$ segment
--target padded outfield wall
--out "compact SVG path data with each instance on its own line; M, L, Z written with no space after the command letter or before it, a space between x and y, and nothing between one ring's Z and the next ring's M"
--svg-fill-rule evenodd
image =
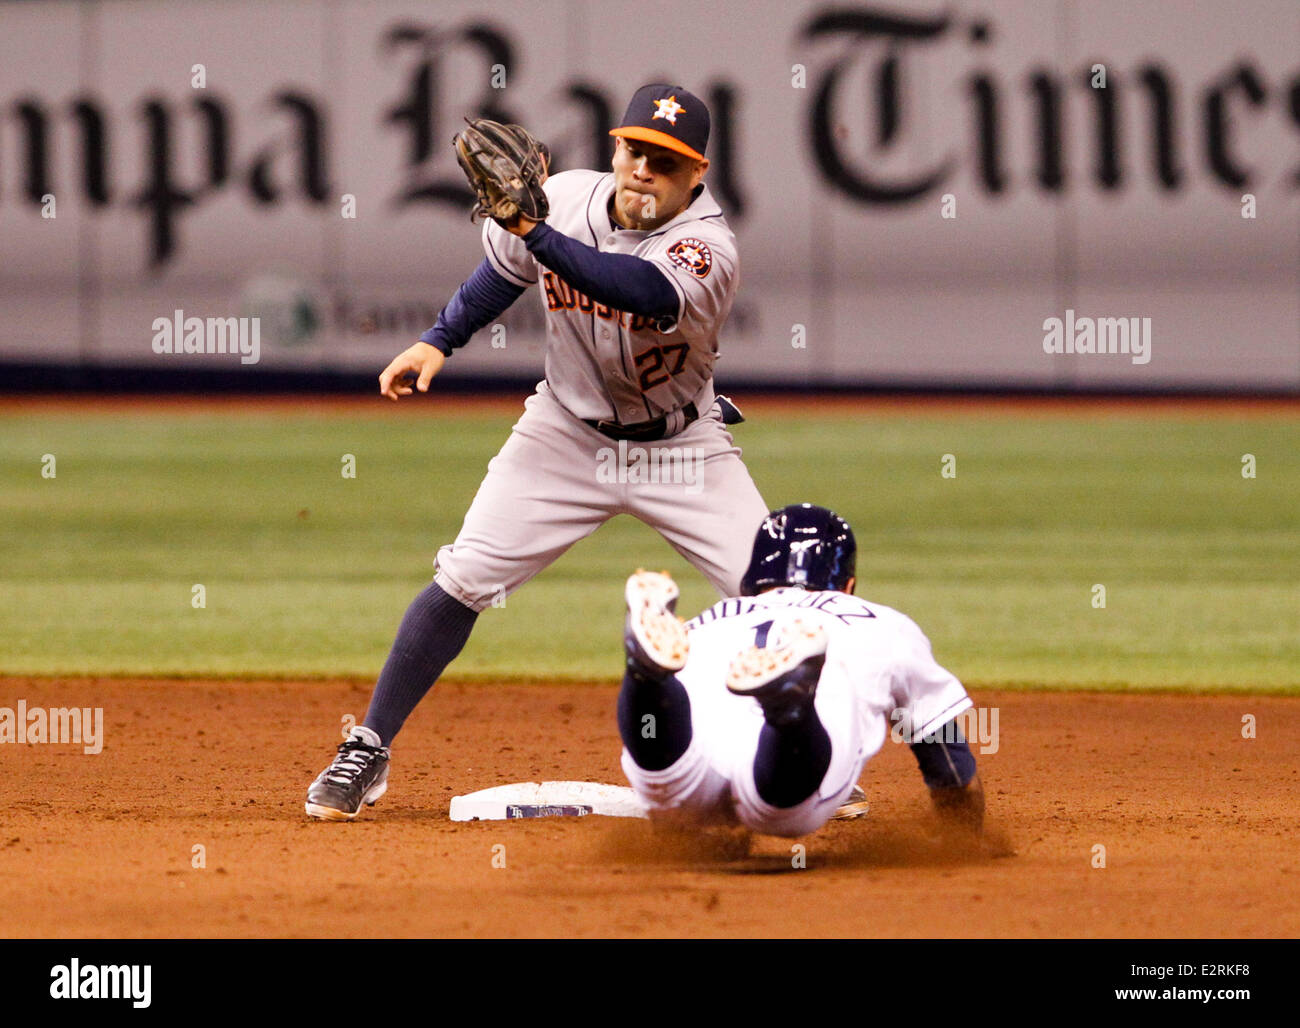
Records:
M253 389L273 371L375 373L424 328L482 255L449 141L463 115L477 113L526 124L551 144L557 169L608 165L609 129L637 84L668 77L708 98L714 115L710 181L740 239L743 279L718 366L723 384L1300 392L1300 7L1293 2L974 2L645 4L546 0L527 3L173 2L0 3L0 381L16 365L238 372ZM519 378L541 373L542 305L530 295L449 364L448 377ZM154 353L155 319L259 317L258 360ZM1149 330L1149 355L1045 353L1054 317L1073 333L1086 321Z

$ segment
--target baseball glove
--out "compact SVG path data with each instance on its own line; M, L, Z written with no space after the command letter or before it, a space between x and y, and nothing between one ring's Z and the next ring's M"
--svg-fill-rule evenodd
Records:
M503 124L486 119L466 119L467 126L453 138L457 159L477 197L477 202L471 213L472 222L480 216L491 217L504 226L520 215L532 221L544 221L549 213L548 201L542 187L547 176L550 157L548 148L521 126Z

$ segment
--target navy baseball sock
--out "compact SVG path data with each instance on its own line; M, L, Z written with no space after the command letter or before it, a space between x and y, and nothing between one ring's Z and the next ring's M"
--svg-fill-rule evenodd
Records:
M478 614L433 583L421 592L410 604L400 624L395 641L379 677L363 724L378 733L384 745L389 745L410 714L427 693L448 664L459 654L468 639Z
M779 808L793 807L809 798L821 783L829 766L831 755L831 742L828 734L813 710L809 710L808 715L793 723L778 727L766 722L761 730L753 767L758 794L767 803Z
M685 689L675 675L653 677L630 667L625 670L617 706L617 719L623 743L639 767L649 771L663 770L679 760L689 746L692 736L690 701Z
M960 723L954 719L932 732L930 736L910 745L926 784L931 789L946 788L963 789L976 773L975 759L965 738ZM945 742L945 736L952 741Z

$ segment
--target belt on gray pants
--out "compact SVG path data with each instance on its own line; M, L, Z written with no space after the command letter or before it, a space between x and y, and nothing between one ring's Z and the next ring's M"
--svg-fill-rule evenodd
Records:
M643 442L656 441L678 433L699 418L698 410L694 402L689 402L678 412L673 412L649 421L627 425L605 420L583 419L586 424L612 439Z

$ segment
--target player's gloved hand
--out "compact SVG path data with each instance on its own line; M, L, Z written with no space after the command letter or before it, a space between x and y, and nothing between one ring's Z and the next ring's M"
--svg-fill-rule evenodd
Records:
M422 392L427 392L431 380L441 369L446 359L444 354L432 345L421 341L416 343L393 359L379 377L381 395L397 400L402 396L410 395L413 390L409 382L411 378L415 378L415 388Z
M550 153L547 147L521 126L503 124L487 119L467 119L467 126L452 139L456 157L477 199L470 218L491 217L508 230L520 235L525 234L534 224L545 220L549 213L548 199L542 187L549 172Z

